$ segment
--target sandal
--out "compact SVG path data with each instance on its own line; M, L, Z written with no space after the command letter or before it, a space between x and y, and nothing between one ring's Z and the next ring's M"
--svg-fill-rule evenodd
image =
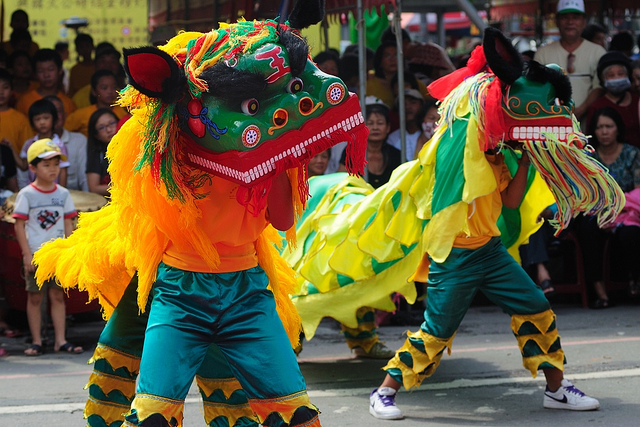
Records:
M613 306L609 299L604 299L598 298L595 302L592 307L594 309L602 309L609 308Z
M540 287L545 295L546 297L554 295L556 291L552 284L551 280L549 279L545 279L540 283Z
M23 351L26 356L40 356L43 354L43 350L41 345L36 344L32 344L30 347Z
M61 346L57 349L54 350L55 352L60 353L66 353L79 354L84 352L84 349L80 346L75 346L72 344L68 342L67 342Z

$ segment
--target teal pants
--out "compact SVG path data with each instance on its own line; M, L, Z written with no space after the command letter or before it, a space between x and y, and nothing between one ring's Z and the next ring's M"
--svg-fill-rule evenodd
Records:
M137 304L137 277L135 275L99 337L98 346L111 349L110 354L124 355L132 361L133 369L129 370L117 365L109 354L97 359L94 364L94 371L97 375L97 379L89 384L89 402L98 403L97 405L88 404L85 413L88 427L115 427L121 425L125 418L111 422L107 426L106 415L111 407L121 407L121 413L128 411L133 400L133 391L139 368L139 361L143 349L151 299L144 313L140 313ZM210 427L257 427L258 423L253 420L252 412L249 407L247 396L241 388L227 396L219 390L207 394L201 388L201 394L205 408L206 418L211 418ZM200 381L227 381L233 377L229 364L216 346L210 345L204 361L198 370L197 375ZM101 378L118 378L125 386L106 393L101 389L106 386ZM217 411L216 408L224 408L224 411Z
M268 278L260 267L229 273L198 273L181 270L161 263L152 291L153 295L142 354L139 379L131 412L125 417L126 425L146 425L142 413L156 412L156 407L166 413L177 413L177 409L186 396L196 373L200 369L212 345L218 349L228 366L246 394L251 406L264 426L304 426L319 425L317 418L318 412L308 401L306 386L289 340L277 312L273 293L267 288ZM220 365L208 364L205 368L210 376L215 375ZM281 413L283 407L291 421L285 422Z
M238 272L217 274L187 272L161 263L153 290L153 297L142 356L139 381L137 392L181 400L186 397L192 381L206 354L210 344L215 344L223 353L236 377L250 398L268 398L288 395L307 389L299 369L296 357L277 313L272 292L267 289L268 280L263 270L258 267ZM156 375L168 367L172 370L170 375Z
M438 365L442 353L457 330L477 292L481 291L485 296L513 318L538 315L546 312L555 320L548 301L543 293L508 252L497 236L478 249L469 249L453 248L447 259L441 263L431 262L429 269L428 284L424 321L421 326L422 335L418 333L409 336L407 345L397 352L395 357L384 369L395 381L413 386L420 383L425 376L431 375ZM541 351L536 347L533 351L528 347L522 349L524 359L533 353L561 353L554 320L548 328L535 329L536 337L546 334L553 334L554 345ZM409 367L414 365L413 359L419 353L411 354L412 347L416 352L431 354L425 363L429 368L423 372L416 372L409 374L405 367L405 375L415 375L418 380L403 381L402 366ZM516 337L530 333L523 330L517 330ZM554 365L543 363L541 367L549 367ZM425 343L425 337L433 337Z
M537 314L550 308L549 302L542 291L508 252L497 236L483 246L475 250L454 248L444 263L431 262L429 270L425 318L421 328L424 332L439 338L450 338L458 328L477 292L481 291L488 299L509 315Z

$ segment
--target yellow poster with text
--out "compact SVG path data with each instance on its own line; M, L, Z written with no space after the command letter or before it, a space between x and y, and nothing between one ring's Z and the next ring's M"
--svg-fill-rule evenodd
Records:
M53 48L57 42L65 41L69 43L70 59L69 64L73 65L76 61L74 42L76 35L76 29L66 27L64 23L75 18L86 19L87 25L77 30L91 35L94 41L94 45L104 41L110 42L121 52L123 47L129 47L145 45L149 44L148 21L148 0L4 0L4 40L9 40L11 32L10 19L12 12L18 9L26 11L29 16L29 30L34 41L42 48Z

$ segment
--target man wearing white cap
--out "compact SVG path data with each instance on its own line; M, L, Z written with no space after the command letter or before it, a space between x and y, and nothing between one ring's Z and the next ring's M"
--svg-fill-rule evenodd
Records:
M555 64L560 66L566 71L571 83L575 105L575 115L580 119L584 116L590 104L602 94L598 79L597 70L598 59L607 52L603 47L583 39L581 35L587 23L584 4L584 0L559 0L556 15L556 24L560 33L560 40L551 43L540 48L536 53L534 59L544 65Z

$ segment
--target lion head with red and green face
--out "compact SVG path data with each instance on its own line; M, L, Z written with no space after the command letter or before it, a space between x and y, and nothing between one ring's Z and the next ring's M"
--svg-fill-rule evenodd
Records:
M166 169L180 163L251 189L268 183L275 176L288 169L305 167L311 157L342 141L347 141L347 165L354 174L363 168L367 132L356 95L349 93L344 83L338 78L321 72L310 59L308 46L296 28L307 26L320 16L316 10L300 12L301 7L308 7L321 2L301 1L295 8L287 26L272 20L221 24L220 28L205 34L193 33L180 34L160 48L147 47L125 50L125 66L131 87L151 100L147 138L151 141L140 162L149 164L156 175L162 177L167 175ZM167 152L167 148L181 152L178 156Z
M534 61L523 63L520 55L507 38L498 30L490 27L485 30L483 44L474 50L466 66L436 81L429 86L431 95L447 104L446 97L453 98L455 102L448 102L451 107L448 111L450 120L454 119L457 102L462 97L470 99L482 131L480 143L482 150L493 149L502 142L524 143L534 141L543 142L547 135L565 143L580 130L574 126L572 112L574 104L571 98L571 87L567 77L561 68L556 65L545 66Z

